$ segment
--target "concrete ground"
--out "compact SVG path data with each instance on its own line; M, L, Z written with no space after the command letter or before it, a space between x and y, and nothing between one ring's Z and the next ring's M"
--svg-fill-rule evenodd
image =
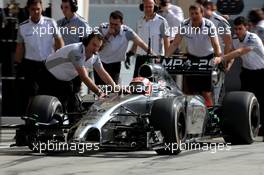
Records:
M218 175L232 175L236 174L243 175L260 175L264 174L264 142L261 142L261 138L258 138L258 141L251 145L246 145L219 147L213 147L209 150L189 150L181 152L178 156L159 156L153 151L119 152L88 152L83 154L79 154L71 152L42 154L37 153L33 153L26 147L9 147L13 140L14 134L14 130L4 130L1 135L0 152L0 174L11 175L56 174L68 175L79 174L105 174L109 175L124 174L158 174L169 175L173 174L190 175L197 174L208 175L213 174ZM218 144L221 144L218 139Z

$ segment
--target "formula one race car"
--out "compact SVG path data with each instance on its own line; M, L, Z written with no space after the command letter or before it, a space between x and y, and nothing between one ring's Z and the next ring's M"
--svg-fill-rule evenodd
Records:
M58 143L98 143L99 149L122 150L134 150L149 149L154 150L159 154L177 154L181 151L179 147L173 150L167 148L168 145L194 142L202 138L206 138L223 137L226 142L234 144L251 144L257 135L260 121L259 112L259 104L254 94L247 92L231 92L226 94L221 102L215 100L215 106L206 107L204 98L199 95L186 95L179 89L169 73L174 74L187 74L212 75L212 88L214 95L219 97L220 92L218 89L223 83L222 70L218 67L213 66L210 60L201 60L183 59L178 55L171 58L161 58L161 64L148 63L142 66L139 71L139 77L134 79L129 86L131 94L110 94L109 97L101 100L86 97L81 101L81 105L85 110L74 113L63 113L61 102L57 98L50 96L36 96L31 104L28 115L24 117L25 125L19 127L16 132L16 146L28 146L33 150L35 144L40 142L45 143L49 142ZM70 119L81 115L81 117L77 122L71 123L66 123Z

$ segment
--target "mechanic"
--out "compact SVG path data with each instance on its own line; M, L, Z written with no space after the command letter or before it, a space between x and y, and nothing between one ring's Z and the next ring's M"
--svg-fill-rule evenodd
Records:
M159 9L158 14L164 17L167 21L169 26L170 36L169 38L170 42L171 43L172 43L175 36L181 23L184 19L184 14L182 8L176 5L171 4L171 0L157 0L157 2L159 5ZM172 76L177 84L179 88L183 89L182 88L182 84L183 76L181 75L174 75L176 76ZM180 52L180 48L178 48L175 50L175 54L177 54Z
M170 46L166 52L166 56L171 56L178 47L182 40L182 38L185 38L187 45L187 53L190 55L187 57L196 59L197 58L209 59L214 57L214 54L219 57L221 54L221 50L217 34L215 25L209 20L203 17L203 8L200 4L196 4L189 7L190 18L185 20L181 25L179 33L176 36L173 42ZM187 93L201 93L205 99L207 106L212 106L213 104L211 89L211 76L188 76L184 77L186 86Z
M100 98L103 98L107 95L101 91L94 83L87 73L87 69L94 68L97 73L99 74L101 79L107 84L111 85L112 87L116 87L115 83L108 73L104 69L99 57L98 52L101 47L103 43L103 36L99 33L93 32L87 37L85 37L81 43L76 43L68 45L60 49L48 57L45 65L46 69L42 74L42 78L49 83L42 84L42 94L48 95L52 95L58 97L58 99L62 101L64 108L68 110L67 105L69 102L76 103L76 101L73 102L69 101L76 98L69 98L77 93L72 89L73 82L71 81L79 75L81 79L89 88L92 91Z
M66 45L81 42L83 37L85 37L89 35L92 31L92 30L87 21L76 13L78 9L78 1L76 0L62 0L61 8L64 16L65 17L57 21L59 27L62 29L61 32L63 38Z
M217 14L214 10L214 3L211 1L205 1L203 5L204 7L204 16L208 19L212 21L216 27L218 33L221 49L224 53L225 54L229 53L232 49L232 44L231 27L229 23L225 18L220 15Z
M257 34L261 39L263 44L264 44L264 11L263 13L262 9L254 9L256 10L251 10L248 15L249 23L250 21L252 25L250 31Z
M59 29L60 28L63 39L64 39L65 45L81 42L83 37L90 35L88 34L92 32L92 28L89 25L87 21L76 13L78 9L78 1L76 0L62 0L61 9L63 13L64 16L65 17L57 21L58 25ZM83 84L82 84L79 76L78 76L73 80L74 86L74 91L78 92L81 96L82 96L86 95L88 91L87 87ZM92 70L91 69L88 76L92 77Z
M144 16L139 19L137 23L137 34L142 38L144 42L148 43L148 47L149 45L157 55L164 55L165 50L169 47L169 36L170 36L168 23L167 20L158 14L157 15L158 7L155 0L143 0L143 3L140 4L140 10L144 12ZM135 42L129 52L130 53L136 53L142 55L146 54L150 54L150 51L147 52L141 49L137 49L137 46ZM146 62L146 60L140 59L142 60L136 59L136 63L134 73L134 77L138 77L138 70L140 66Z
M228 61L237 58L242 58L242 71L240 76L241 82L241 90L246 91L253 92L257 98L260 105L261 125L260 134L263 135L264 121L264 96L263 94L264 84L260 82L264 75L264 47L260 38L254 33L247 31L248 23L245 17L239 17L234 20L234 31L236 36L233 40L233 48L236 49L223 57L215 57L215 63L218 64L223 60Z
M232 44L231 27L229 23L223 16L219 15L215 12L216 8L216 6L212 1L206 0L202 4L204 8L204 16L215 24L219 38L221 49L224 53L225 54L229 53L232 49ZM226 71L230 70L231 67L233 63L233 60L227 64L225 69Z
M167 20L169 27L170 31L170 35L169 40L172 42L175 37L176 33L174 30L174 29L179 27L181 23L184 19L184 14L182 8L176 5L173 5L171 2L171 0L157 0L157 2L159 5L160 10L159 8L158 14L165 18Z
M211 1L209 0L196 0L195 2L201 5L204 5L204 3L209 2ZM229 15L223 14L219 15L222 16L224 19L229 20L230 19ZM216 12L217 10L217 5L215 4L213 4L212 9L212 11Z
M119 11L113 11L110 15L109 19L109 23L102 23L99 28L99 30L103 35L105 40L103 49L99 52L100 58L104 67L117 84L118 84L121 67L121 61L125 61L127 46L128 48L129 41L132 41L143 49L143 50L148 51L148 47L146 43L129 27L123 24L123 13ZM94 74L95 81L97 85L101 85L104 84L97 73Z
M40 80L39 77L39 72L45 67L44 63L49 54L58 49L64 46L64 42L58 29L55 20L42 16L43 7L42 6L42 0L27 0L27 7L30 14L30 18L22 23L20 25L18 29L16 50L15 63L19 65L20 64L24 72L25 80L25 85L27 100L28 105L33 96L38 94ZM50 43L55 43L54 46ZM53 29L51 30L48 32L49 29Z

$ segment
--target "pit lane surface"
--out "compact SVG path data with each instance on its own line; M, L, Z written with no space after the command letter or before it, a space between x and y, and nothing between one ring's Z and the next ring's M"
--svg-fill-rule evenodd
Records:
M231 150L217 150L215 154L215 148L207 151L197 150L192 150L184 151L176 156L159 156L153 151L119 152L91 152L80 154L70 152L45 154L33 153L26 147L17 147L9 148L9 144L11 144L14 134L14 130L6 130L1 133L0 154L0 174L11 175L49 174L61 174L65 175L80 174L105 174L109 175L124 174L162 174L166 175L177 174L185 175L190 174L201 174L205 175L210 174L220 175L235 174L243 175L264 174L264 142L260 142L261 138L258 138L258 141L251 145L247 145L231 146Z

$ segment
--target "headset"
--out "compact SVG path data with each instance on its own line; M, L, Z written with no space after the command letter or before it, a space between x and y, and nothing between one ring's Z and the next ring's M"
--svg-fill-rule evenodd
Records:
M69 2L71 7L71 11L73 12L77 12L78 8L78 0L62 0L62 2ZM61 7L62 9L62 6Z
M93 31L87 36L83 37L81 41L84 46L87 47L91 40L95 37L99 38L98 39L103 41L104 40L104 36L99 32L95 31ZM103 48L104 46L104 42L103 44L100 48L99 50L100 52Z
M156 0L152 0L154 1L154 12L157 12L159 9L158 4L157 6ZM144 0L142 0L142 2L139 6L140 11L144 11L144 2L143 4Z

